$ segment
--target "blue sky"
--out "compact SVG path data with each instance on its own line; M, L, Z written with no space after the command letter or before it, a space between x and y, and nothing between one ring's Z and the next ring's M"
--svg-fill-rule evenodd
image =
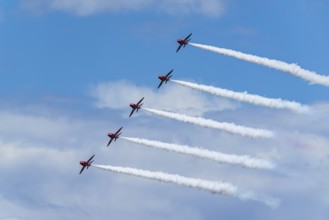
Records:
M328 75L327 60L329 54L328 2L321 0L310 1L278 0L270 3L257 0L247 1L208 0L164 1L98 0L20 0L10 1L0 0L0 98L1 102L0 151L4 158L1 162L0 219L88 219L93 218L136 219L212 219L220 217L231 219L322 219L328 216L329 196L328 182L329 154L328 125L328 104L329 87L313 85L289 74L188 46L178 53L176 40L192 32L192 42L222 47L293 63L323 75ZM95 152L97 164L109 164L175 173L186 176L231 182L242 188L279 198L282 204L274 210L263 204L224 196L213 195L197 190L91 169L79 177L79 160L87 159ZM233 154L246 154L271 160L279 165L279 171L258 171L239 168L134 145L118 139L110 150L105 147L107 143L106 133L115 130L123 125L125 136L138 137L190 145ZM268 109L208 95L169 83L157 91L158 77L173 68L173 78L277 98L297 101L315 109L312 114L298 114L285 110ZM273 140L257 140L198 127L162 118L142 112L130 119L128 103L136 101L145 95L145 105L151 107L272 130L278 134Z

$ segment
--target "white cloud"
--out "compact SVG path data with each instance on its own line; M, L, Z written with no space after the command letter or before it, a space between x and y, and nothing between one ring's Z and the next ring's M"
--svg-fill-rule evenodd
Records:
M2 156L1 162L0 160L1 167L6 167L6 168L15 166L16 168L19 166L24 166L28 163L34 163L38 164L40 166L48 166L54 168L54 167L63 169L67 167L68 163L67 162L71 160L76 158L74 150L70 149L61 150L54 148L49 148L45 146L35 144L34 143L32 147L30 142L25 143L23 142L15 142L11 143L5 142L0 140L0 153ZM35 162L32 160L36 160Z
M92 93L97 99L99 107L110 107L104 111L100 109L85 110L77 108L72 112L50 110L45 117L36 107L34 113L11 111L0 111L0 155L0 175L5 181L0 181L0 219L86 219L131 219L132 215L139 219L211 219L219 215L229 219L240 218L270 219L297 219L308 220L312 216L322 220L329 214L327 209L329 193L328 189L329 147L328 133L329 129L326 103L317 106L318 111L323 112L313 115L304 115L247 105L233 110L217 111L217 107L226 109L236 106L217 97L212 98L197 91L182 88L169 83L159 90L136 86L127 82L110 82L95 86ZM265 194L282 199L282 206L269 212L268 208L261 204L241 201L230 197L218 196L179 186L166 184L91 169L79 176L79 160L87 159L94 152L97 164L127 166L156 171L175 173L190 177L231 182L243 189ZM242 123L246 122L259 125L278 131L278 138L271 140L255 140L170 121L159 125L159 118L146 115L129 120L120 117L121 112L129 110L129 103L138 100L141 96L145 96L145 104L184 112L189 111L200 114L205 113L215 118L229 118ZM227 153L246 154L272 160L283 170L269 172L250 170L215 163L169 152L146 148L119 140L106 149L106 133L124 121L124 134L202 147ZM201 107L193 108L194 102L200 103ZM231 210L239 209L239 216ZM258 217L253 217L256 212Z
M204 14L210 16L219 16L223 14L225 10L225 5L223 0L183 0L179 1L175 0L165 0L160 4L162 9L167 12L173 14L188 14L193 13Z
M35 115L18 113L6 111L0 111L0 119L2 122L0 126L0 130L1 134L14 135L19 138L27 136L38 138L42 138L46 137L50 139L64 137L62 136L74 129L74 125L70 124L70 120L62 117L55 118L51 118L39 115Z
M184 15L189 14L202 14L208 16L220 16L225 12L224 0L181 0L177 1L173 0L163 0L159 1L155 0L24 0L22 3L24 7L36 11L51 10L66 11L81 16L86 16L102 12L114 12L131 10L136 11L144 10L163 11L172 14Z
M112 1L104 0L52 0L49 6L51 9L56 10L69 11L81 16L89 15L100 12L105 11L110 11L131 10L139 10L150 4L152 2L149 0L110 0Z

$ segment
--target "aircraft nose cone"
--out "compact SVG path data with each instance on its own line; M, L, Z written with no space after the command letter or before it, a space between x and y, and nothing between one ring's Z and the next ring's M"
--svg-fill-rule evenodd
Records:
M80 161L80 165L83 165L84 163L84 161Z

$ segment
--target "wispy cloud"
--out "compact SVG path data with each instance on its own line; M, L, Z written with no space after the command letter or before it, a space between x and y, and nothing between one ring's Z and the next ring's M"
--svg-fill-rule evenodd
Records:
M65 11L81 16L86 16L104 12L136 11L148 10L164 12L170 14L177 15L200 14L213 17L222 15L225 11L225 0L186 0L182 1L168 0L159 1L153 0L24 0L22 3L24 7L33 10L39 11L52 10Z
M144 104L145 106L171 110L177 112L182 112L193 115L199 116L208 111L218 111L226 109L235 109L237 105L224 99L211 98L182 87L168 85L160 90L153 89L153 90L148 87L139 87L130 82L123 81L102 83L95 86L91 91L92 95L96 98L98 107L107 107L115 109L125 109L129 110L129 103L137 102L141 97L145 97Z
M26 137L39 139L46 139L51 140L66 136L66 134L72 132L76 126L70 122L70 119L64 117L60 117L56 119L50 117L38 115L38 114L35 115L23 113L6 111L0 111L0 119L2 122L0 126L0 132L4 135L11 137L17 137L19 140Z
M51 169L53 172L57 172L57 170L61 170L63 172L69 164L69 160L70 161L76 158L74 150L69 148L64 150L61 150L57 148L49 148L44 145L35 143L32 145L30 141L26 142L21 141L11 142L5 142L0 139L0 152L2 156L0 163L1 167L9 169L19 169L19 166L26 166L26 164L30 164L32 166L37 166L38 168L43 167L47 169ZM58 163L59 159L62 162Z

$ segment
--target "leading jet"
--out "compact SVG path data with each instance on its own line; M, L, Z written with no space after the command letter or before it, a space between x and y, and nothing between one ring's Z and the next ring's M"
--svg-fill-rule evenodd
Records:
M81 174L86 167L87 167L87 170L89 168L94 161L91 159L93 159L95 155L94 155L91 157L86 161L80 161L80 166L81 164L82 168L79 174Z
M142 100L143 102L144 96L142 99L135 104L133 103L130 104L130 106L132 109L131 113L130 113L129 117L131 117L131 116L135 111L138 112L138 111L141 107L143 105Z
M169 71L166 75L162 75L158 76L159 80L161 80L161 81L158 87L157 86L158 90L164 82L165 84L169 81L172 76L171 74L173 71L173 69Z
M192 34L191 32L186 38L182 39L178 39L177 42L178 44L179 42L179 45L176 51L177 52L181 49L182 45L185 49L185 47L189 42L191 40L190 38Z

